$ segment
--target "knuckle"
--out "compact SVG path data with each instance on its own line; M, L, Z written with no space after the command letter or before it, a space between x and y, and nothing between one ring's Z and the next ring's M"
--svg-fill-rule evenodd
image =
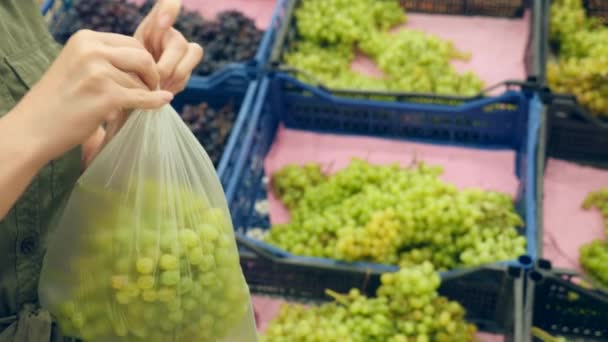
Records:
M174 44L176 49L179 49L180 52L184 53L188 50L189 46L188 42L184 36L178 31L175 31L171 38L174 42L173 44Z
M180 43L180 46L184 49L188 49L189 43L188 41L182 33L178 32L177 33L177 38Z
M93 45L89 45L83 46L83 47L80 52L80 57L84 59L86 61L90 61L100 56L101 52L99 48L92 44Z
M128 37L134 46L137 46L138 48L145 49L145 47L142 43L141 41L134 37Z
M79 58L86 63L90 62L97 58L101 54L100 48L95 45L97 44L92 44L85 40L82 40L77 46L76 54L78 58Z
M201 56L203 55L204 51L202 46L196 43L192 42L190 44L189 42L189 47L196 55Z
M92 34L94 32L88 29L80 29L82 30L78 30L72 37L73 40L82 41L88 39Z
M186 40L183 34L178 30L172 27L168 32L171 38L176 39L182 41L186 41Z
M173 72L171 66L167 65L163 65L158 68L158 72L161 78L164 79L165 79L171 76Z
M155 65L154 59L152 57L149 53L145 51L141 51L135 55L135 58L139 66L147 69Z
M184 82L185 81L189 78L190 74L188 71L184 70L179 70L179 69L174 72L173 77L176 80L180 82Z
M121 99L119 94L114 92L106 91L101 96L102 99L108 109L113 109L121 106Z
M97 84L103 84L106 78L106 73L103 67L100 66L96 64L89 64L89 66L87 72L87 77L89 81L89 82Z

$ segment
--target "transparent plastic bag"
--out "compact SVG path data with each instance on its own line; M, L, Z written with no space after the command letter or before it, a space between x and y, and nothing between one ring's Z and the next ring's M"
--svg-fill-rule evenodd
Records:
M249 292L241 269L232 226L223 191L209 157L170 105L152 111L135 111L120 131L101 152L78 181L57 224L46 243L47 250L41 275L39 293L42 306L50 311L66 335L79 337L87 341L139 341L154 342L183 341L231 341L242 342L257 341L257 337Z

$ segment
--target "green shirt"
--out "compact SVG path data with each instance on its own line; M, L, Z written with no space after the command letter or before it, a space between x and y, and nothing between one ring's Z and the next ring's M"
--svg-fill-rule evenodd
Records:
M62 157L49 163L41 170L9 213L0 223L0 318L17 314L28 302L37 306L38 300L37 292L39 275L45 250L44 245L51 219L58 210L63 200L70 192L81 172L81 149L75 149ZM52 62L60 48L52 39L35 0L0 0L0 117L7 113L39 79ZM0 332L7 326L0 323ZM42 98L38 101L47 100Z

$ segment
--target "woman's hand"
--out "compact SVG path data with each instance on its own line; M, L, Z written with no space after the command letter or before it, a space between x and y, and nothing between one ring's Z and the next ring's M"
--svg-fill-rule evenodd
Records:
M156 4L151 11L140 24L135 33L135 38L142 42L146 48L154 57L158 64L161 82L161 88L176 93L182 91L190 78L192 71L201 60L203 56L203 50L200 45L187 41L181 33L172 27L181 9L181 0L158 0Z
M172 27L181 9L181 0L158 0L154 7L139 25L134 36L148 51L154 59L159 74L160 88L175 94L182 91L189 80L193 70L203 57L203 50L198 44L188 42L183 35ZM117 133L128 118L129 112L124 111L110 122L106 130L100 127L83 145L83 160L86 168L99 152Z
M135 108L150 109L157 108L172 101L172 94L166 91L157 90L160 78L154 59L147 51L140 42L133 38L109 33L100 33L84 30L77 33L70 39L58 57L41 79L24 97L13 110L22 120L26 120L31 140L44 150L45 158L54 159L91 136L103 122L114 120L125 109Z
M157 108L171 101L173 95L169 92L149 89L157 89L160 78L154 59L136 39L114 34L80 31L69 40L61 53L45 74L7 115L0 119L0 188L2 192L0 199L0 219L2 219L33 178L44 165L81 143L95 132L103 122L115 122L127 108Z

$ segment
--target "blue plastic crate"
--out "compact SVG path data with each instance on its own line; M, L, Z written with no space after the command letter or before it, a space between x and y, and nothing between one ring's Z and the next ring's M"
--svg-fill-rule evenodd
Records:
M544 46L547 13L545 0L504 1L466 0L441 1L433 0L402 1L402 7L410 9L406 11L442 14L472 16L522 17L525 11L530 11L529 19L530 31L528 37L521 37L527 41L523 57L527 80L536 83L544 80L546 53ZM301 74L306 77L306 82L322 90L329 90L312 76L301 70L295 69L283 63L283 54L291 44L299 39L296 26L295 10L303 0L284 0L283 11L277 13L277 21L281 26L276 32L270 57L268 61L268 68L274 71L282 73L286 76L290 75ZM393 93L356 89L331 89L332 93L337 96L374 99L383 95L392 95L391 101L415 102L421 99L428 99L430 94L412 93ZM472 99L454 94L453 96L441 96L444 104L446 99L464 100ZM436 97L434 101L441 100ZM493 88L493 84L488 87Z
M248 115L251 111L251 107L254 103L256 91L258 87L258 81L251 81L242 68L235 67L224 69L203 81L196 79L192 80L184 91L178 94L173 101L172 104L179 113L184 105L197 105L202 102L206 102L212 107L218 109L232 101L238 110L234 124L225 146L224 152L217 167L217 172L223 186L226 186L231 178L234 169L233 165L236 163L234 153L227 153L227 151L238 151L240 147L238 137L243 134L242 132L248 124Z
M288 0L278 0L270 22L263 36L255 56L252 60L240 63L235 63L227 65L224 69L242 68L248 74L251 79L256 79L261 74L262 66L266 66L270 57L272 47L276 38L276 34L280 27L280 23ZM219 70L208 76L193 76L191 80L198 82L213 81L214 77L224 70ZM55 0L45 0L41 7L43 15L49 14L52 10L55 4ZM58 15L68 10L72 4L72 0L61 0L62 4L53 15Z
M443 274L438 294L460 303L466 310L466 319L477 326L480 331L502 335L505 342L515 342L526 341L521 337L524 330L522 316L524 301L524 280L522 268L512 268L501 265L489 265ZM355 287L368 296L373 297L380 284L380 275L372 272L361 272L315 267L286 260L273 260L259 256L241 255L241 265L251 292L256 294L310 304L314 304L333 300L324 293L328 288L340 293L347 293Z
M608 169L608 121L605 113L599 116L592 113L580 103L573 94L561 93L553 93L547 88L544 95L548 107L547 120L547 154L551 157ZM556 45L549 41L550 21L549 15L551 0L538 0L544 3L547 15L543 24L544 35L542 44L544 59L542 63L543 72L541 82L547 85L546 74L547 65L550 58L558 57L559 53ZM582 0L588 16L602 19L608 26L608 1L602 0Z
M495 149L511 149L516 151L515 167L519 185L516 207L525 221L525 228L522 232L528 240L527 254L533 259L537 258L536 193L536 161L542 104L536 96L529 92L509 90L497 97L482 98L462 103L458 106L390 102L385 104L375 101L338 98L328 93L278 73L262 80L247 130L239 139L244 139L244 147L238 153L236 168L226 190L227 197L238 236L279 257L333 266L353 265L377 270L394 271L397 267L367 263L347 263L328 259L297 256L263 242L245 237L244 232L251 227L268 227L268 221L257 217L254 208L256 200L265 195L265 189L262 183L264 159L272 144L279 122L290 128L338 134L355 134L397 139L406 139L439 144L467 146L472 148ZM289 92L281 92L276 89L286 87L293 90Z
M468 311L468 319L489 331L504 333L509 330L505 315L506 301L512 303L505 291L513 285L513 279L504 272L504 266L528 267L537 256L536 197L536 159L542 104L533 93L509 90L497 97L472 100L456 106L397 103L382 104L375 101L339 98L279 74L262 79L247 129L238 138L243 140L235 168L226 192L241 253L241 265L252 292L291 297L317 300L325 298L323 291L327 287L341 292L356 287L369 294L377 289L379 275L384 272L395 271L398 267L361 262L351 263L322 258L296 256L278 248L246 236L246 231L253 227L269 227L268 217L258 215L254 207L257 200L266 198L266 189L263 183L263 161L273 142L279 122L290 128L337 134L360 134L395 139L407 139L430 143L489 149L511 149L517 152L515 160L517 174L520 180L517 208L526 221L525 234L528 240L528 256L513 261L486 266L455 270L441 273L444 281L452 280L440 292L462 303ZM287 87L293 90L289 93L277 92L276 87Z
M572 342L597 342L608 341L608 293L605 288L593 285L591 281L575 271L560 269L552 269L550 263L545 260L540 260L534 270L530 270L527 275L526 295L523 326L524 334L526 341L542 341L533 337L532 328L536 327L553 336L561 336Z
M41 6L41 11L43 15L46 15L52 8L54 4L54 0L44 0L44 1Z

